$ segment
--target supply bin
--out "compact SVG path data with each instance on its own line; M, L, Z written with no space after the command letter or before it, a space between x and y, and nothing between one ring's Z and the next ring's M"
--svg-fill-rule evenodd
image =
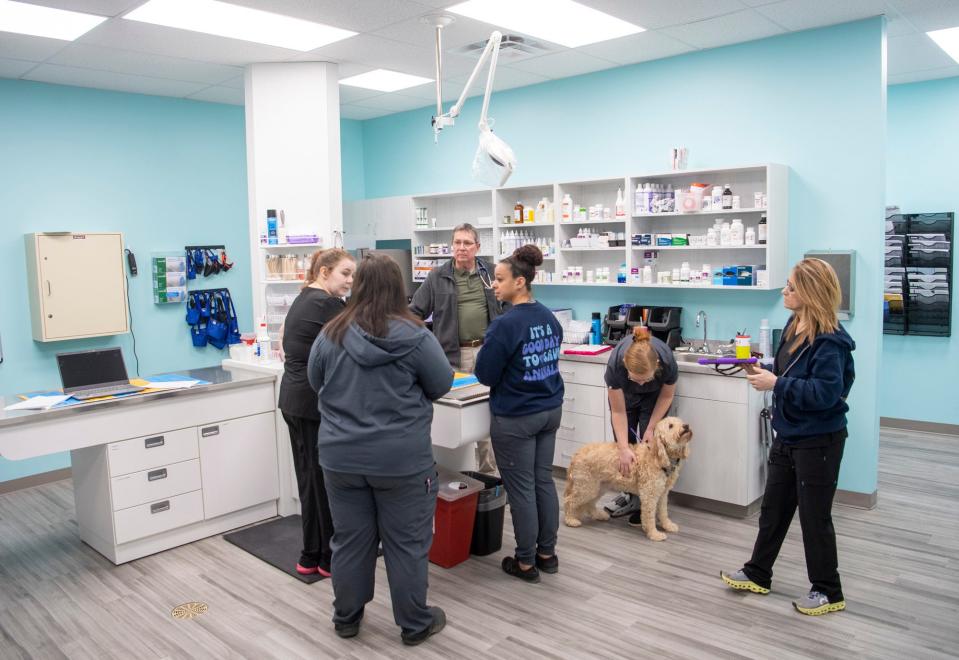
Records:
M433 542L429 552L429 560L433 563L445 568L450 568L468 559L469 555L478 497L484 483L437 465L438 481L438 492L433 524L434 532Z
M501 550L504 523L505 509L507 498L502 479L496 476L475 472L462 472L468 477L480 481L484 484L484 488L479 494L470 550L470 555L485 556Z

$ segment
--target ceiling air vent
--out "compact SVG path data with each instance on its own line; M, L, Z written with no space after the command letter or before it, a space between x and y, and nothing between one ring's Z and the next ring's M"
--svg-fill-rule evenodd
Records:
M516 35L503 35L500 46L499 58L501 62L512 62L549 53L553 50L543 43L529 38ZM460 54L478 56L486 46L488 39L458 48L451 52Z

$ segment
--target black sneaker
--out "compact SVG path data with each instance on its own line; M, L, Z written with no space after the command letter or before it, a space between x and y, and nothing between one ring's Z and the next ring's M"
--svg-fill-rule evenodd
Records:
M403 644L412 646L420 644L425 641L431 636L440 632L446 626L446 616L444 610L435 606L431 606L430 609L433 615L433 622L425 629L419 632L411 634L401 634Z
M352 623L335 623L334 626L336 634L342 638L351 638L358 635L360 627L360 620Z
M544 558L537 554L535 560L535 565L538 570L546 573L553 574L558 573L558 557L554 554L548 558Z
M637 510L630 515L627 524L634 527L642 527L642 518L641 511Z
M530 583L536 583L540 582L540 575L535 565L525 570L521 569L519 563L514 556L506 556L502 561L502 570L508 574Z

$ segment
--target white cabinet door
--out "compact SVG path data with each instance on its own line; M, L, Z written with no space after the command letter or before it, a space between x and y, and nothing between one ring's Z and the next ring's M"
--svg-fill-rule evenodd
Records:
M279 495L274 415L270 412L198 427L204 511L207 520L252 506L277 499Z
M747 406L733 403L677 396L674 400L673 413L684 420L692 428L694 435L690 445L690 458L686 463L674 488L677 492L739 505L749 504L746 491L746 468Z

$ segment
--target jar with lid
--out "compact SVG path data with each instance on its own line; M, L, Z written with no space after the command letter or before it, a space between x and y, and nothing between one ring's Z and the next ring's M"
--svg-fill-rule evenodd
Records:
M745 246L752 246L756 245L756 236L755 229L751 227L745 229Z
M719 240L715 227L711 227L707 230L706 241L706 245L710 247L714 247L718 246Z
M734 218L730 227L730 244L733 246L742 246L744 243L744 227L740 218Z

